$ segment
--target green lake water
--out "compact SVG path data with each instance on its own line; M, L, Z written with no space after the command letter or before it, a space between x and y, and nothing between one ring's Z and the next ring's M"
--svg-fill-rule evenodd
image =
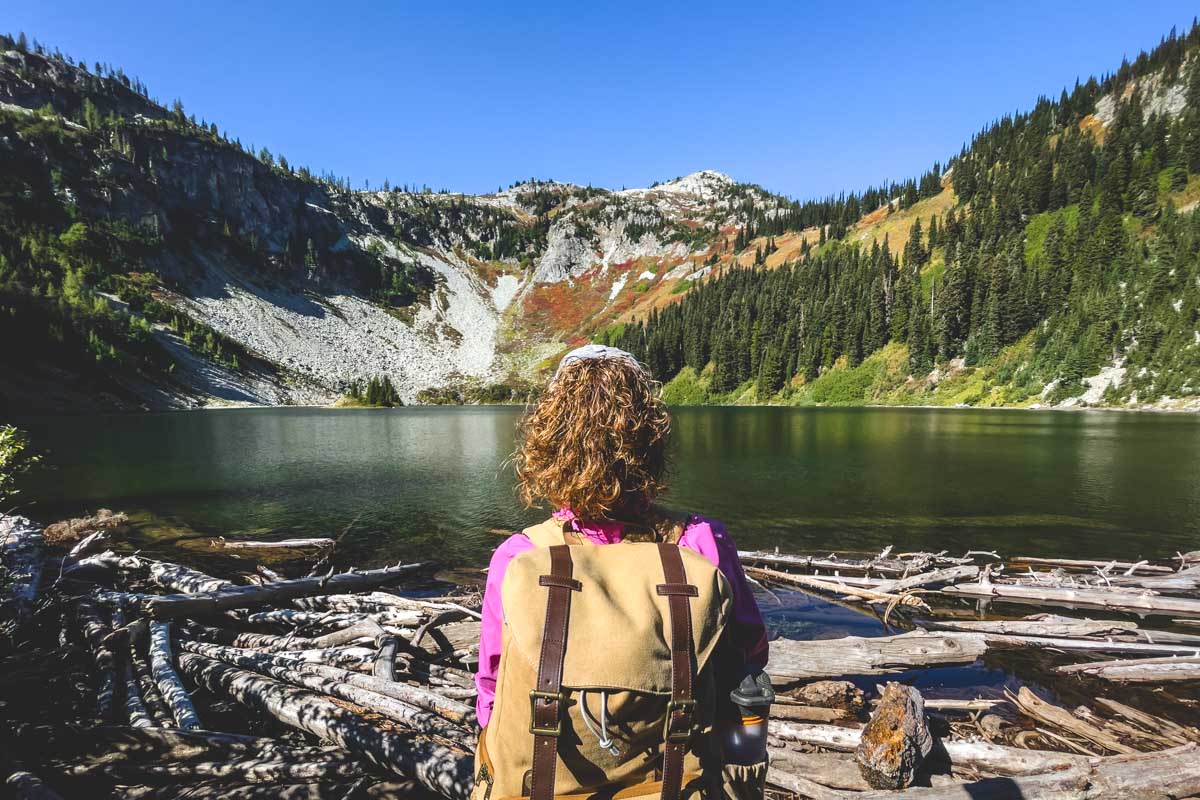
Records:
M779 547L786 550L880 549L892 543L899 550L997 550L1004 554L1135 559L1200 548L1200 418L1190 415L905 409L695 408L675 411L672 505L722 519L743 547ZM41 518L103 506L138 513L148 527L177 526L199 534L256 537L337 534L357 519L344 542L363 564L406 558L438 558L453 564L482 564L497 540L491 529L514 529L545 515L520 508L506 462L520 409L502 407L376 410L258 409L20 420L52 468L31 476L21 497L28 513Z

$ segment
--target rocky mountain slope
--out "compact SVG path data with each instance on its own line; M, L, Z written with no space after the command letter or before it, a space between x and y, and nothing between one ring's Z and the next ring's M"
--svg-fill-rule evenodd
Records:
M315 176L265 151L253 155L215 127L150 100L142 86L121 73L8 43L0 57L0 149L8 224L1 241L8 333L46 339L46 327L68 329L58 342L7 354L7 404L170 406L218 402L305 403L333 401L355 380L386 374L408 402L424 388L502 383L515 386L534 376L540 360L589 335L593 323L607 322L655 283L700 271L697 258L733 224L741 207L771 208L787 202L715 172L701 172L653 187L616 192L553 182L526 182L486 197L404 190L354 191L337 179ZM144 328L133 341L118 329L136 327Z

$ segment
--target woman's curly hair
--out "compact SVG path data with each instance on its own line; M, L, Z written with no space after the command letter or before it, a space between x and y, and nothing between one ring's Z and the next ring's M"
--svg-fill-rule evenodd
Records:
M633 360L621 358L572 360L563 365L533 408L527 412L520 425L520 445L513 458L522 500L530 507L547 500L555 508L568 507L582 518L601 519L641 514L664 488L670 418L666 405L659 396L659 385Z

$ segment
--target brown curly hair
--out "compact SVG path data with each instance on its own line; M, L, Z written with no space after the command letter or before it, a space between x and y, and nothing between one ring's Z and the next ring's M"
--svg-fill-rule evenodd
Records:
M660 386L639 365L629 359L611 358L568 361L545 389L536 405L527 412L520 425L520 445L513 458L521 498L528 507L546 501L556 508L567 507L586 520L641 515L665 488L663 477L666 470L670 415L659 395Z

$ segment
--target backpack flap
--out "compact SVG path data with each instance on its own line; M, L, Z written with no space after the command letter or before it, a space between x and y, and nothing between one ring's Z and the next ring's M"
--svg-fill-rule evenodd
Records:
M603 546L585 545L572 546L573 577L582 586L572 597L562 682L565 687L623 690L667 695L671 690L671 665L668 597L657 594L656 587L664 582L663 567L655 543L623 543ZM548 592L539 586L539 577L550 573L549 548L536 548L518 555L509 563L502 586L502 601L512 657L523 659L535 672L540 658ZM723 574L702 555L680 548L688 583L696 587L697 594L690 599L693 644L698 674L714 651L731 609L731 589Z

